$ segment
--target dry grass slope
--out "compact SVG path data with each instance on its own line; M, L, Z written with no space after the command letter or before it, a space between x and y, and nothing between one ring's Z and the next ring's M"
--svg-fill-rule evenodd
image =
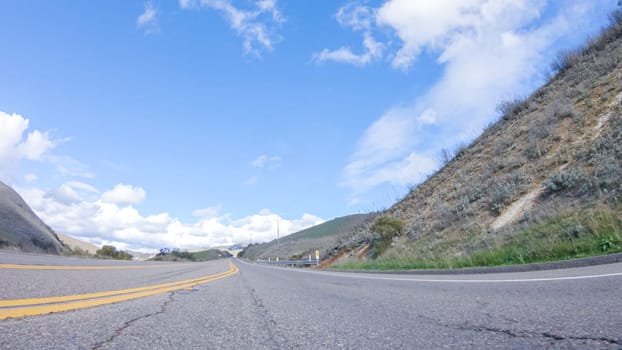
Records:
M622 248L622 13L617 11L612 17L612 26L580 50L564 54L554 63L557 74L545 85L524 100L509 101L499 105L504 115L469 145L464 147L438 171L381 215L402 221L405 225L405 233L394 238L390 248L373 263L374 243L379 241L379 234L373 231L373 223L364 224L334 247L332 255L344 266L384 268L461 266L528 262L611 252ZM351 254L366 245L373 247L361 262ZM492 259L496 254L506 255L500 259ZM581 244L595 246L589 249Z

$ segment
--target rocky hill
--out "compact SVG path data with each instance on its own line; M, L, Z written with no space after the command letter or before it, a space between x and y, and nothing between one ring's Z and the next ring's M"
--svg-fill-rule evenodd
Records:
M523 100L507 101L499 105L502 117L469 145L459 148L442 168L410 192L407 196L380 215L376 221L361 226L333 247L326 258L339 264L374 262L371 269L386 263L386 268L451 267L481 264L518 263L622 251L622 12L612 14L612 26L580 50L564 53L553 65L555 73L548 83Z
M28 252L40 252L52 254L60 254L63 250L63 246L55 232L40 219L17 193L12 188L1 182L0 183L0 247L15 247Z

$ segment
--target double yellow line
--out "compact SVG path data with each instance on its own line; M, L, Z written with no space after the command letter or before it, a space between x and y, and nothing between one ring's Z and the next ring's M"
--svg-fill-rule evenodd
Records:
M184 289L188 290L197 285L210 282L236 274L239 270L231 261L229 270L221 273L200 278L143 287L86 294L53 297L9 300L0 300L0 320L11 318L15 318L81 309L125 301Z
M171 265L173 264L151 265L116 265L112 266L108 265L102 266L95 265L91 266L78 266L56 265L30 265L8 264L0 264L0 269L14 269L37 270L117 270L136 269L159 268L164 268L177 267L191 264L179 264Z

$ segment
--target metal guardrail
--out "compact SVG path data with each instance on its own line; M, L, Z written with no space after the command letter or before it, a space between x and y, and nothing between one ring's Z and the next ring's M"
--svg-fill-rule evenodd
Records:
M260 264L276 266L316 266L319 264L319 260L257 260L256 263Z

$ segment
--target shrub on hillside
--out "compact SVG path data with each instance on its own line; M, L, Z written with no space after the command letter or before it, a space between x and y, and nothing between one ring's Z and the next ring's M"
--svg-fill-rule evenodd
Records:
M548 151L549 147L547 146L546 139L550 137L554 134L554 123L549 119L551 118L546 118L546 121L541 122L537 123L534 127L529 130L527 140L523 154L527 159L532 160L538 159L540 157Z
M552 193L559 192L575 188L579 185L581 181L584 181L586 177L584 173L581 169L576 169L572 168L570 169L564 170L556 173L550 176L545 182L544 186L547 192Z
M568 71L567 70L579 61L581 57L581 50L575 50L573 51L562 51L558 53L554 59L551 64L551 70L555 73Z
M513 191L513 186L509 183L502 183L500 184L496 184L491 188L489 201L490 205L490 209L493 214L498 215L502 212L511 199Z
M448 206L446 202L439 200L432 205L433 211L432 229L436 231L440 231L448 227L456 221L457 221L458 217L453 209Z
M574 117L577 113L573 104L570 100L566 99L560 99L562 100L557 100L551 104L547 110L546 114L547 120L553 122L556 120L570 117Z
M83 249L78 246L71 247L67 245L66 245L63 251L63 255L66 256L73 256L88 257L92 255L87 250Z
M530 108L530 104L529 100L523 100L517 98L510 100L506 100L499 103L496 108L504 120L509 120L513 119L518 116L522 112L527 110Z
M379 236L373 243L374 251L373 255L376 257L382 254L391 244L394 238L403 235L405 228L405 222L400 219L387 216L381 216L375 220L371 228L373 232Z
M397 218L393 218L388 216L382 216L376 219L372 227L373 232L377 233L384 239L392 239L395 237L399 236L404 232L405 224L403 220Z

